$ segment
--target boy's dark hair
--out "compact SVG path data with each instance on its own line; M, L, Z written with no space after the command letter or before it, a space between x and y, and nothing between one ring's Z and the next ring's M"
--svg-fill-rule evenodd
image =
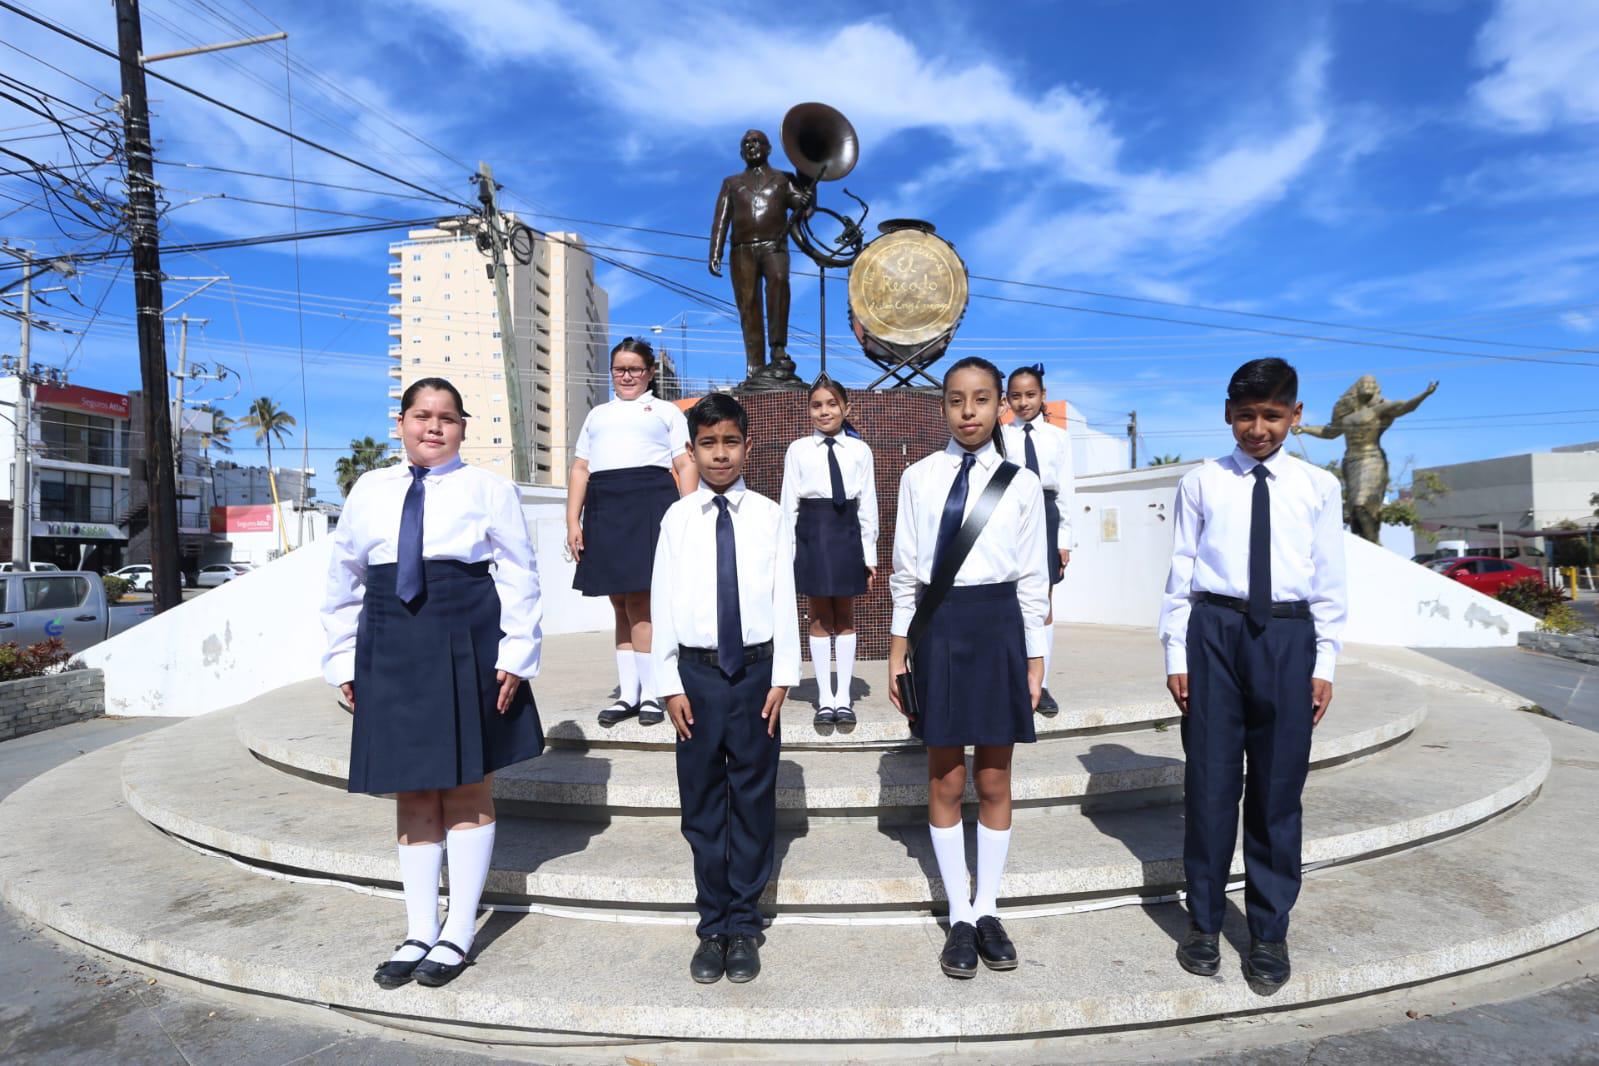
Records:
M1243 403L1248 401L1281 403L1291 406L1297 402L1298 376L1293 366L1281 358L1269 357L1250 361L1239 367L1231 377L1227 390L1227 399L1233 403Z
M460 392L450 381L441 377L425 377L412 382L402 394L400 411L402 416L413 404L418 393L426 388L446 392L452 396L459 415L464 420L470 416L466 413Z
M995 364L981 356L968 356L960 359L947 370L943 379L943 389L947 392L951 378L957 372L964 369L976 369L988 373L993 379L997 399L1003 396L1005 389L1005 378ZM1000 425L996 422L991 439L997 452L1002 456L1006 455L1005 447Z
M653 370L656 366L657 360L653 348L648 342L638 338L630 337L624 337L612 350L610 354L613 364L616 354L624 352L640 355L646 368Z
M734 421L738 428L741 436L748 438L748 417L744 408L735 398L725 393L711 393L698 400L687 413L686 418L691 442L700 429L725 421Z

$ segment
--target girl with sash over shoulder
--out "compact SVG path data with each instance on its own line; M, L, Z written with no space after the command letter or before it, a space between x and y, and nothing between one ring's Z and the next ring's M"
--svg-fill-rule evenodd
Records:
M1052 587L1061 582L1070 559L1074 483L1071 444L1068 429L1051 423L1044 412L1047 397L1042 363L1012 370L1007 383L1007 402L1015 418L1002 429L1008 454L1040 478L1044 493L1047 544L1045 557ZM1054 642L1053 613L1051 604L1048 639L1044 654L1044 683L1037 709L1044 716L1058 715L1059 705L1047 688Z
M913 464L901 478L893 555L889 697L927 749L929 829L938 869L949 903L949 930L939 962L944 973L957 979L974 977L980 960L994 971L1015 969L1019 955L995 913L1011 830L1011 765L1014 744L1035 741L1033 713L1040 695L1049 600L1043 494L1038 477L1008 460L997 425L1004 384L998 368L984 358L968 357L955 362L943 380L943 408L952 437L944 449ZM974 747L975 788L979 801L976 892L970 895L961 802L966 780L965 748Z
M848 730L856 724L850 694L857 639L854 624L853 598L866 592L876 580L878 513L873 454L848 421L850 407L845 389L824 374L810 386L808 408L815 432L791 443L786 452L781 494L781 509L795 540L795 590L809 598L810 618L809 642L819 695L814 722L817 727L832 725ZM836 642L837 686L832 685L830 662Z
M697 490L698 478L688 446L687 421L677 406L652 393L656 357L649 343L628 336L612 349L610 369L615 398L591 410L579 432L568 481L566 546L577 565L573 586L585 596L608 596L614 611L619 698L597 716L601 725L610 727L636 715L643 726L664 722L665 712L654 682L651 654L651 571L662 518L674 501Z
M323 671L353 708L348 791L396 797L399 866L407 913L407 936L373 976L382 987L448 984L469 965L478 906L490 866L496 828L491 773L542 753L543 736L528 680L537 675L540 659L542 606L535 558L516 485L494 474L463 464L459 457L467 416L456 388L443 378L422 378L405 389L398 422L407 462L367 472L352 486L335 535L321 618L329 641ZM441 931L438 914L441 866L448 853L449 911Z

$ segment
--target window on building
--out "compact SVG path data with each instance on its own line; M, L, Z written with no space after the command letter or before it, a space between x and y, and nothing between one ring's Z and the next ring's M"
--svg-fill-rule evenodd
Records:
M422 301L422 297L419 295L414 295L410 298L412 303L419 303Z
M503 375L502 372L497 371L492 373L492 379L497 381L502 379Z
M541 404L537 404L536 407L538 411L545 414L549 414L551 410L551 407Z
M421 343L421 337L413 337L411 341L412 345L417 345Z
M40 518L45 521L115 524L118 516L115 512L115 479L110 475L92 474L74 471L39 470L38 487L40 501Z
M498 436L492 437L492 444L498 445L502 443L502 438Z
M451 339L451 335L447 334L443 338L444 342L449 342Z
M411 279L415 282L419 282L423 279L421 274L413 274Z
M115 442L119 424L114 419L78 412L45 408L39 410L40 433L46 456L55 459L106 466L117 466Z
M448 260L452 258L452 252L446 249L443 253L443 258Z
M413 357L412 362L413 365L420 365L422 362L422 358L418 356L419 357Z
M446 270L443 274L444 279L449 279L452 277L452 273Z
M443 355L443 362L448 363L452 361L450 355Z
M422 322L422 316L413 316L411 320L413 324L418 324Z
M445 293L443 297L444 300L448 301L452 299L452 295L449 293Z
M412 254L411 258L413 262L418 262L422 261L423 257L422 253L417 252Z
M501 332L498 330L494 330L492 336L497 339L501 337Z
M496 424L500 423L503 421L502 417L498 415L494 415L492 418L492 422Z

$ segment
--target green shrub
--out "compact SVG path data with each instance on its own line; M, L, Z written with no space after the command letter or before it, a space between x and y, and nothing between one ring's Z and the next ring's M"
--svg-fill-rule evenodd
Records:
M132 584L130 580L113 575L103 575L101 579L108 603L118 603L130 589Z
M1585 628L1585 624L1568 602L1555 604L1549 608L1537 625L1537 631L1560 634L1573 634Z
M1502 587L1497 596L1497 600L1538 618L1544 618L1552 608L1564 603L1566 597L1560 591L1550 588L1541 581L1533 578L1526 578Z
M66 667L73 655L60 638L51 638L26 647L21 647L13 642L0 644L0 681L10 681L39 677L52 672L57 668Z

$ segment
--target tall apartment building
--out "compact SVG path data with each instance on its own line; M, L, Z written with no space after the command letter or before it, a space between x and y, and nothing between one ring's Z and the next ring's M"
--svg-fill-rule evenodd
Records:
M461 455L464 461L512 476L512 437L495 290L470 230L411 230L407 239L389 245L390 357L389 418L397 418L404 388L419 377L445 376L459 389L471 418ZM535 484L565 485L576 436L590 409L608 395L608 296L594 281L593 260L576 233L556 233L535 242L531 264L509 261L508 285L515 330L515 359L521 387L524 435L530 449L528 467Z

